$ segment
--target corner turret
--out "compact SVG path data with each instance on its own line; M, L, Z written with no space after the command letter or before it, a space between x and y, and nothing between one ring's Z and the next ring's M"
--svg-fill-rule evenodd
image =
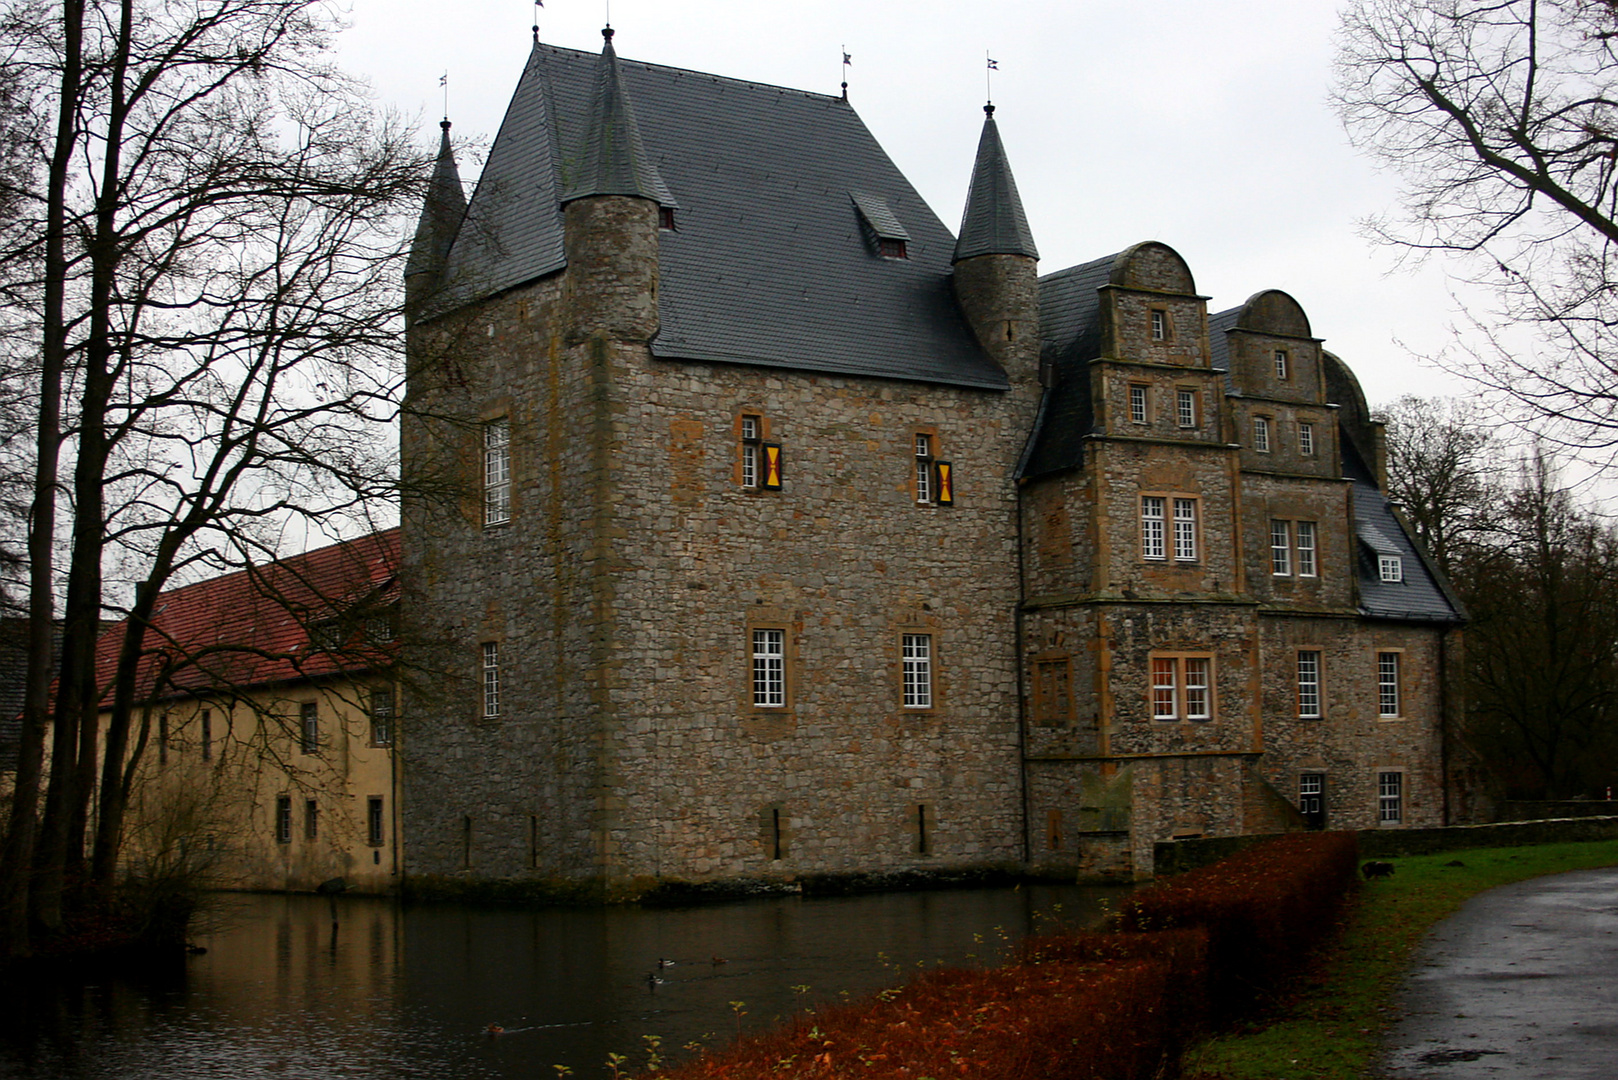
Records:
M405 269L406 297L414 306L438 284L449 252L466 212L467 203L450 139L451 122L446 119L441 122L441 142Z
M1038 252L996 127L993 104L985 106L985 119L954 257L954 292L981 345L1015 383L1031 383L1039 377L1039 312L1037 270Z
M612 42L613 30L603 29L604 40L589 118L582 145L564 168L563 204L570 312L569 339L580 340L599 334L623 340L648 341L658 329L657 299L659 231L677 205L641 142L630 97Z

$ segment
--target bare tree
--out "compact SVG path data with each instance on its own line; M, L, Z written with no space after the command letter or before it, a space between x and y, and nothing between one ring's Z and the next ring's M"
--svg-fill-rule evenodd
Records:
M1389 166L1402 181L1403 216L1371 223L1373 236L1414 253L1440 252L1463 257L1473 280L1494 291L1498 310L1472 316L1482 349L1447 361L1450 367L1515 405L1522 419L1559 443L1607 460L1618 445L1618 277L1613 260L1618 236L1618 23L1612 3L1587 0L1355 0L1342 15L1333 97L1356 145ZM1525 326L1537 331L1531 342L1519 341L1509 328Z
M396 473L390 428L399 376L404 239L425 180L425 161L396 121L373 115L362 88L324 61L336 18L320 0L209 0L181 6L141 0L51 6L15 0L0 18L6 48L58 125L40 151L46 183L25 200L43 250L0 254L15 294L41 310L30 600L36 627L63 594L61 651L53 704L48 666L31 654L23 747L0 887L8 915L0 943L15 953L28 950L28 918L50 931L63 928L69 882L83 879L102 897L115 886L128 786L137 673L154 602L166 582L194 567L231 569L275 555L288 531L340 532L391 502ZM96 668L96 640L106 616L127 620L113 671ZM35 828L43 734L48 725L53 743L42 818ZM70 527L56 568L52 518L62 511ZM86 837L92 792L99 792L93 849ZM96 714L111 711L101 747Z
M1459 549L1488 538L1502 493L1491 431L1484 424L1475 405L1471 401L1405 395L1382 410L1386 421L1389 494L1399 504L1420 538L1448 575Z

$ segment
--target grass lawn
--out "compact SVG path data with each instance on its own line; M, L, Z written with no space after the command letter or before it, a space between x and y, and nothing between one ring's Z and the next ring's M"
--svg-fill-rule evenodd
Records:
M1474 849L1393 859L1397 869L1393 877L1366 882L1350 902L1341 935L1314 963L1315 976L1294 989L1293 999L1264 1019L1208 1041L1187 1054L1185 1074L1240 1080L1358 1080L1370 1076L1386 1026L1394 1019L1397 988L1416 948L1432 926L1457 910L1472 895L1503 884L1564 871L1618 865L1618 840L1511 848Z

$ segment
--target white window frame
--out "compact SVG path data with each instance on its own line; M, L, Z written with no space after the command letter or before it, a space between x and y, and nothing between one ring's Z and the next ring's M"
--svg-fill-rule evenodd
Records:
M1380 580L1385 583L1402 583L1403 579L1402 568L1402 556L1379 554L1378 563Z
M1309 813L1308 802L1311 798L1320 800L1321 805L1320 812L1324 812L1324 802L1326 773L1318 771L1304 772L1299 775L1299 810L1303 813Z
M1299 649L1296 654L1296 692L1297 714L1300 719L1321 719L1324 714L1322 684L1323 652L1317 649Z
M1174 557L1177 562L1195 562L1198 557L1197 526L1197 502L1196 498L1174 497L1173 502Z
M1177 391L1176 408L1178 426L1185 429L1191 429L1197 427L1197 390L1180 387Z
M500 717L502 708L501 695L500 646L498 641L487 641L482 643L481 651L482 661L481 671L482 699L482 716L487 719Z
M1168 312L1164 309L1151 309L1149 319L1151 340L1159 342L1168 341Z
M1141 496L1141 533L1142 557L1147 560L1162 561L1166 559L1165 531L1167 506L1167 499L1162 496Z
M484 423L484 524L485 528L508 524L511 518L510 426L508 418L496 418Z
M1315 452L1314 443L1314 425L1310 422L1298 422L1299 454L1305 456L1313 456Z
M1378 825L1387 825L1402 824L1404 791L1403 782L1404 772L1393 770L1380 770L1377 777L1378 811Z
M1255 452L1266 453L1271 453L1270 426L1269 419L1264 416L1254 416L1253 421L1253 439Z
M1278 380L1285 381L1289 378L1289 359L1287 351L1278 349L1273 352L1276 376Z
M1318 534L1317 523L1313 521L1296 521L1295 526L1296 562L1296 572L1299 577L1318 577Z
M1380 718L1397 718L1402 716L1401 705L1401 653L1397 651L1377 651L1378 702L1378 714Z
M752 414L743 414L740 419L741 465L741 485L744 489L755 490L761 486L760 474L762 453L762 417Z
M1149 659L1149 710L1152 719L1162 721L1207 721L1213 718L1215 706L1214 697L1213 656L1206 653L1167 653L1151 655Z
M1292 522L1281 519L1272 519L1270 523L1270 546L1272 562L1272 577L1291 576L1292 571L1291 556L1292 532Z
M1149 422L1148 407L1148 387L1140 384L1130 384L1128 388L1129 392L1129 405L1131 422L1137 424L1145 424Z
M786 704L785 649L785 628L760 627L751 630L752 701L755 708L784 708Z
M904 709L930 709L933 703L932 682L933 651L931 634L905 632L902 636L902 696Z
M915 497L918 504L931 504L933 500L932 482L933 478L933 449L932 436L926 433L916 433L914 438L915 446Z

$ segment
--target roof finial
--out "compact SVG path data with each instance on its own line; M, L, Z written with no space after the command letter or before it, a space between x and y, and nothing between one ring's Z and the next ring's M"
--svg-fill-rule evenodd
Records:
M543 0L534 0L534 22L532 28L533 40L536 45L539 43L539 9L543 7Z
M603 28L602 35L606 42L610 43L614 36L615 31L609 24Z
M992 72L998 71L998 62L986 51L986 103L985 107L986 115L992 116L994 108L992 102Z
M846 45L842 47L842 72L843 76L841 86L843 101L848 101L848 69L851 65L852 61L851 56L846 49Z
M448 92L447 88L448 76L447 68L439 80L440 86L443 90L443 102L444 108L443 112L444 122L447 126L448 120Z

